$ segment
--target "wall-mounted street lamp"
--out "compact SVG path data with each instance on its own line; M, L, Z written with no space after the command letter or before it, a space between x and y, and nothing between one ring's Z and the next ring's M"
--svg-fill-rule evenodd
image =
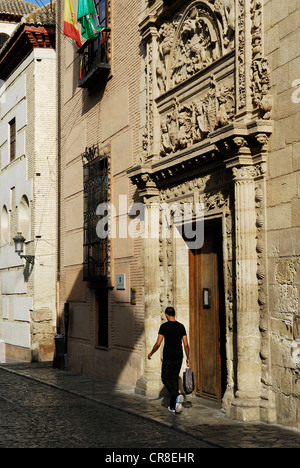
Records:
M23 255L23 250L24 246L25 238L23 237L21 232L18 232L16 236L13 239L15 246L15 251L19 256L21 258L25 258L29 263L34 264L34 259L35 257L31 255Z

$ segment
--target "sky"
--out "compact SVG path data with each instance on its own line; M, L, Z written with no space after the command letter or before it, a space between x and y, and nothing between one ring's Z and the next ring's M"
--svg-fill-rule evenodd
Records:
M29 3L38 5L39 6L40 6L50 3L50 0L49 1L47 0L24 0L27 1Z

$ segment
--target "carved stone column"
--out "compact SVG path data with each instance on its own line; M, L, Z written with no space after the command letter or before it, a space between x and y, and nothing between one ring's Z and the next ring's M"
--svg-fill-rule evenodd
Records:
M145 297L145 344L144 371L142 377L137 381L136 392L146 395L157 395L162 387L161 378L161 362L159 350L149 361L147 357L156 341L161 323L160 308L160 285L159 262L159 225L160 207L158 197L153 197L149 199L144 198L145 206L145 227L143 251L142 255L143 261Z
M233 168L235 192L235 205L236 269L236 313L237 335L237 387L236 398L233 404L233 416L240 420L248 421L259 419L259 408L261 392L261 373L260 350L259 315L257 273L256 232L255 187L254 177L256 168L252 166Z

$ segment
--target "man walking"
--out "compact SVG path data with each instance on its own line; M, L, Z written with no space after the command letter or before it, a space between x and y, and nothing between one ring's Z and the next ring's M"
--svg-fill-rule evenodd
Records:
M189 355L189 347L186 332L184 325L176 321L175 316L175 309L172 307L167 307L165 313L167 319L166 323L162 324L159 331L157 340L152 350L148 355L148 359L151 359L152 355L158 350L164 338L165 340L163 353L162 376L162 380L170 395L170 402L169 411L179 413L182 407L183 396L179 394L178 388L179 386L179 375L182 364L183 354L182 341L184 345L186 356L186 362L188 367L190 366Z

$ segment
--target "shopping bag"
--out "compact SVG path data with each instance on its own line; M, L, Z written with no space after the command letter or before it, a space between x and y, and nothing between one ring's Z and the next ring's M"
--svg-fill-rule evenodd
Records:
M194 390L194 375L192 369L188 367L186 370L183 374L183 381L184 391L186 395L191 394Z

